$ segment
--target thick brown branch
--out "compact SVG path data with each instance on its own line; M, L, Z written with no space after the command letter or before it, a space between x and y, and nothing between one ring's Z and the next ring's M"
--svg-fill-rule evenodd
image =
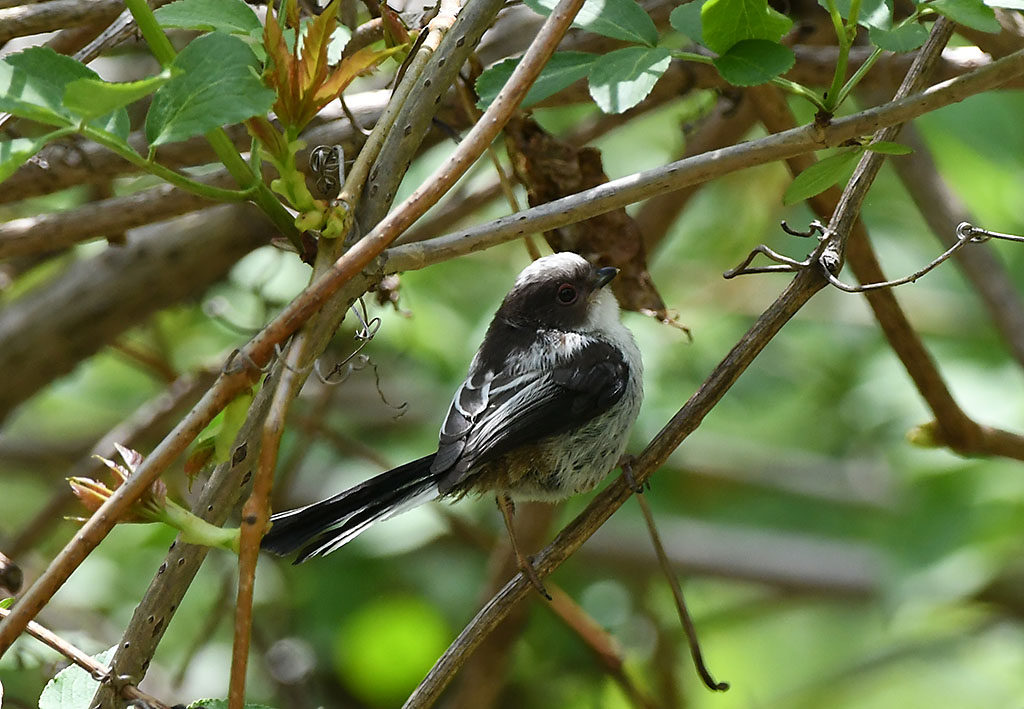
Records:
M150 229L134 235L128 246L107 250L98 256L72 265L46 288L38 288L6 306L0 316L0 369L8 374L0 394L0 419L47 383L68 372L82 360L154 312L191 296L199 295L221 278L240 257L265 242L266 232L255 210L245 207L227 208L203 214L203 221L187 220L171 229ZM46 351L45 359L34 355Z
M211 206L213 202L194 194L165 184L145 191L88 203L79 208L17 219L0 224L0 259L22 256L47 254L66 249L78 243L102 237ZM226 170L207 183L218 187L231 188L236 184Z
M42 3L18 6L0 10L0 44L16 37L31 35L92 22L120 12L124 8L123 0L52 0Z

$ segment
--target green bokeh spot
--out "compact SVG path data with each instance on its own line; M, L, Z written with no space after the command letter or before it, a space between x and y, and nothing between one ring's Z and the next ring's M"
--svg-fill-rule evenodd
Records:
M375 600L357 609L341 626L335 639L334 661L336 671L353 693L364 701L377 706L397 706L412 692L447 646L451 638L449 629L436 609L418 599L399 596Z

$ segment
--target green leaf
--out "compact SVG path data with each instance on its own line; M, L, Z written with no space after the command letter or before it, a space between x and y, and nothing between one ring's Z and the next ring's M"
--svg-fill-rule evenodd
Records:
M7 57L0 61L0 110L9 112L14 115L47 124L62 127L78 125L83 119L91 119L89 125L122 138L126 137L128 132L128 117L126 112L119 108L105 115L98 112L86 114L80 113L64 103L65 90L69 84L85 79L100 81L99 76L82 63L44 47L33 47Z
M227 700L217 699L200 699L188 705L188 709L228 709L228 704ZM243 709L272 709L274 708L263 704L249 703L245 703Z
M707 0L691 0L691 2L677 6L670 14L670 23L671 27L682 34L695 43L703 45L701 14L702 9Z
M177 0L153 11L158 23L165 27L210 31L222 31L231 33L248 34L254 30L262 33L262 25L256 13L242 0Z
M216 463L226 462L230 460L231 452L237 435L245 421L253 398L251 391L246 391L236 397L225 407L222 425L215 438L215 444L214 459Z
M264 86L256 74L258 61L252 50L239 38L218 31L195 39L178 55L171 66L175 76L156 92L146 120L146 136L152 146L183 140L227 124L235 123L256 115L268 112L275 98L274 92Z
M892 27L893 7L893 0L862 0L858 16L858 24L865 27L886 30ZM836 8L844 20L848 20L851 6L851 0L835 0ZM828 0L818 0L818 4L828 11Z
M21 52L7 56L0 63L0 109L19 117L53 125L64 126L77 122L74 115L62 104L66 85L76 79L87 78L98 79L98 75L83 64L45 47L32 47Z
M926 28L915 22L900 25L890 30L881 29L873 27L869 29L869 36L871 43L881 49L892 52L899 53L909 52L923 45L929 34Z
M343 50L351 38L352 31L344 25L339 24L335 29L328 44L328 52L327 56L328 64L333 65L338 63L341 59Z
M785 192L783 198L783 203L789 205L816 195L845 179L862 153L864 148L853 148L828 157L816 163L796 176Z
M5 609L9 609L13 604L16 598L12 597L4 597L0 602L0 608Z
M547 63L523 100L522 106L527 107L543 100L587 76L599 55L581 52L556 52ZM520 58L509 58L502 61L484 71L477 80L476 88L479 98L478 107L484 110L491 104L505 84L520 61Z
M775 42L762 39L753 39L739 42L713 61L721 76L731 84L738 86L752 86L764 83L788 71L795 63L795 56L791 50Z
M172 77L170 71L165 70L161 74L133 82L114 83L92 78L81 78L67 83L64 94L64 103L67 108L81 116L96 117L110 113L135 101L155 91Z
M590 95L604 113L621 113L633 107L645 98L671 63L671 50L661 48L627 47L601 56L596 62L590 75L589 86Z
M876 141L864 147L873 152L890 155L906 155L912 153L913 149L908 146L898 143L886 141Z
M130 132L130 121L126 109L122 108L107 116L96 119L89 122L90 126L98 129L120 139L123 143L122 147L128 150L134 150L126 141Z
M0 183L12 175L18 168L45 146L48 141L61 132L59 131L36 138L21 138L0 142Z
M61 671L45 685L39 699L39 709L82 709L91 706L91 698L100 684L90 674L76 665L70 665ZM108 665L113 656L117 646L115 646L93 657L102 665Z
M635 0L586 0L574 21L573 25L594 33L608 37L647 45L653 47L658 41L658 32L652 19ZM557 4L557 0L525 0L525 4L539 14L548 15Z
M995 17L994 11L980 0L933 0L921 6L931 8L957 23L987 33L999 33L1003 29Z
M769 7L766 0L708 0L701 10L702 31L705 46L722 55L737 43L745 40L758 39L777 42L788 32L792 25L792 20Z

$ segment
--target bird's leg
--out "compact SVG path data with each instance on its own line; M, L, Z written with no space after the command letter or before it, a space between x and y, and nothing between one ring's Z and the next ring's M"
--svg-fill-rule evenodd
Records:
M519 568L536 590L548 600L552 600L551 596L544 587L529 558L523 555L518 544L513 525L513 519L515 508L514 502L508 494L498 494L496 498L497 505L501 511L515 556Z
M635 494L643 494L645 489L649 489L649 481L644 484L638 484L635 479L633 473L633 466L636 460L636 457L625 452L620 458L617 465L622 469L624 478L627 484Z

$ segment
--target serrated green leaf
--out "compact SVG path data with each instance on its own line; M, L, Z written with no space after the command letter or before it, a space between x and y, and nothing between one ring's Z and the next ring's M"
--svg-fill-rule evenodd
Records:
M703 45L701 14L702 9L707 0L690 0L692 1L678 6L670 14L670 23L671 27L682 34L695 43Z
M69 83L80 78L99 78L96 73L81 63L45 47L33 47L6 57L0 62L0 109L19 117L59 126L69 125L75 122L75 116L62 104L65 87Z
M89 673L76 665L70 665L61 671L45 685L39 699L39 709L81 709L91 706L91 699L100 684ZM116 650L115 646L93 657L102 665L108 665Z
M898 26L890 30L885 30L873 27L869 29L869 36L871 43L883 50L898 53L903 53L911 51L923 45L928 37L928 30L915 22Z
M873 152L890 155L905 155L913 153L913 149L908 146L899 143L887 141L876 141L864 147Z
M791 28L792 20L768 6L767 0L708 0L701 9L702 34L705 46L722 55L738 42L756 39L778 42Z
M210 31L221 31L240 34L248 34L254 31L262 32L262 25L256 13L242 0L177 0L155 10L154 14L158 22L165 27Z
M80 62L45 47L32 47L19 53L7 56L0 63L0 110L9 112L14 115L47 124L62 127L79 125L82 120L90 119L89 125L122 138L126 137L128 132L128 115L123 109L116 109L111 113L102 114L98 112L83 115L64 103L64 94L68 85L79 80L88 79L99 81L99 75Z
M275 98L274 92L264 86L256 74L258 61L254 53L241 39L222 32L214 32L195 39L178 55L171 66L175 76L156 92L146 120L146 136L152 146L183 140L224 125L238 122L256 115L268 112Z
M64 103L67 108L81 116L96 117L108 114L154 92L171 78L171 71L165 70L161 74L137 81L131 82L114 83L92 78L82 78L69 82L65 88Z
M893 0L862 0L858 14L858 24L865 27L886 30L892 28L893 6ZM834 0L836 8L843 19L848 20L851 6L851 0ZM827 11L828 8L828 0L818 0L818 4Z
M601 56L594 65L590 74L589 87L590 95L605 114L621 113L633 107L645 98L672 62L670 50L662 48L628 47Z
M45 146L55 133L51 133L37 138L21 138L0 142L0 183L12 175L18 168Z
M864 148L853 148L833 155L816 163L796 176L785 192L783 198L783 203L789 205L816 195L845 179L862 153Z
M524 108L538 103L587 76L599 55L581 52L556 52L542 70L521 104ZM510 58L502 61L484 71L477 79L476 90L479 97L478 106L483 111L490 105L507 82L520 60L519 58Z
M764 83L788 71L795 63L795 56L791 50L775 42L761 39L753 39L739 42L713 61L721 76L729 83L738 86L752 86Z
M980 0L932 0L931 2L923 3L922 7L929 7L953 21L964 26L988 33L999 33L1003 29L995 17L994 11Z
M643 44L652 47L658 42L658 32L652 19L635 0L587 0L574 20L573 25L594 33L616 39ZM524 0L526 5L539 14L548 15L557 4L557 0Z

